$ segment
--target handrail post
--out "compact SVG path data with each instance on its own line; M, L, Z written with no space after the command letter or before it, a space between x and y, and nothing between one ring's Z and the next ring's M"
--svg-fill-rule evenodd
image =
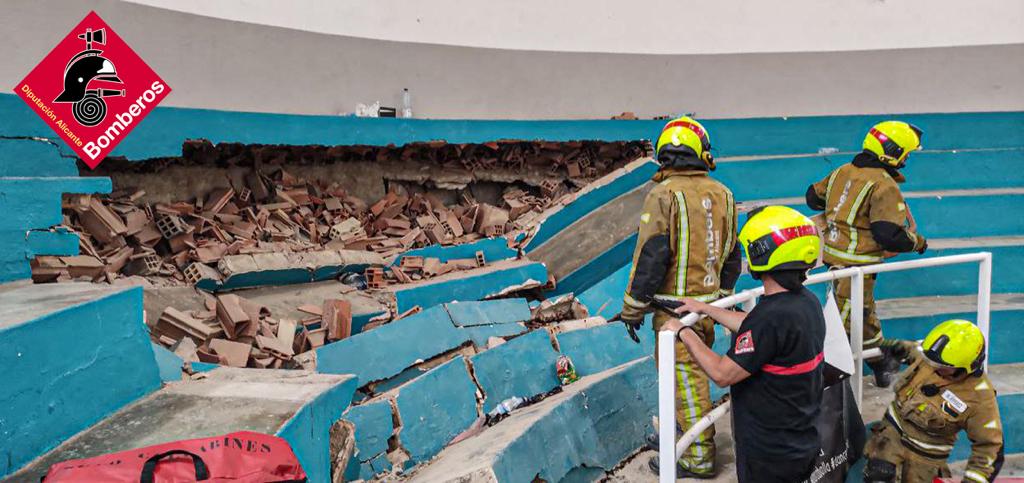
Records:
M659 435L659 483L674 483L676 479L675 471L676 463L675 458L668 459L675 454L676 443L675 438L676 431L675 410L675 334L670 331L659 331L657 335L658 355L657 365L658 369Z
M979 264L978 296L977 303L978 308L977 325L982 332L986 341L985 349L986 351L986 357L984 363L984 370L987 371L989 361L987 357L990 349L989 338L991 306L992 252L983 252L984 256L981 260Z
M851 303L850 316L850 333L854 364L854 375L851 381L856 402L859 408L861 407L863 388L863 363L862 359L863 347L864 283L864 273L858 267L851 279L850 299Z

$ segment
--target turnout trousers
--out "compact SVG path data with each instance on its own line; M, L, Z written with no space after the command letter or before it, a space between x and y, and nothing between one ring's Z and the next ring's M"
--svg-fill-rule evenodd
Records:
M676 340L675 350L676 354L676 415L677 427L684 433L712 409L709 380L707 375L699 366L682 343ZM683 454L679 462L682 467L694 473L711 475L714 471L715 455L716 450L714 441L715 429L713 425L698 437L695 441ZM713 320L703 317L694 328L709 347L713 344L715 337ZM657 332L669 317L659 312L654 315L654 328ZM657 361L657 346L655 346L656 357Z

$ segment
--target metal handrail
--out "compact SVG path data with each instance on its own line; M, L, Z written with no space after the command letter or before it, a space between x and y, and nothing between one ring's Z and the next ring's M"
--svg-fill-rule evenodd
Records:
M863 287L864 275L966 263L979 263L977 324L986 339L986 357L990 347L988 343L990 326L992 255L990 251L966 254L952 255L838 269L808 276L805 286L851 277L851 303L850 326L851 346L854 362L854 375L850 378L858 408L861 404L863 392L863 358L879 355L877 349L863 350ZM676 423L675 416L675 332L661 331L657 335L658 354L659 455L673 454L675 462L695 439L718 419L728 412L731 402L721 404L700 420L681 437L677 444L674 440ZM726 307L742 304L748 312L756 303L756 298L764 293L763 286L734 294L714 301L710 305ZM675 482L675 465L661 458L659 481L663 483ZM694 322L701 316L691 312L681 319L685 322ZM984 364L987 371L988 356Z

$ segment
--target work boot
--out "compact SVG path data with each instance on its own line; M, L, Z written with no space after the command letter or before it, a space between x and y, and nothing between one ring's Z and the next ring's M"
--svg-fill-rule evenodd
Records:
M656 451L660 450L660 444L659 437L658 433L654 433L646 436L646 442L649 449ZM676 433L676 442L682 437L684 433L677 428Z
M889 356L883 356L865 362L870 367L874 374L874 379L876 387L883 388L887 388L892 384L893 380L898 373L901 367L901 363L897 358Z
M695 473L685 468L677 462L676 465L676 478L713 479L717 475L713 472L705 474ZM654 456L649 460L648 467L657 475L660 473L659 456Z

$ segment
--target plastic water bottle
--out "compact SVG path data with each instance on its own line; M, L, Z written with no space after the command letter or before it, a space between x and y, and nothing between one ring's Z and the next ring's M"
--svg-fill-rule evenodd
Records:
M403 118L412 118L411 95L408 88L403 88L403 96L402 100L403 104L402 115Z

